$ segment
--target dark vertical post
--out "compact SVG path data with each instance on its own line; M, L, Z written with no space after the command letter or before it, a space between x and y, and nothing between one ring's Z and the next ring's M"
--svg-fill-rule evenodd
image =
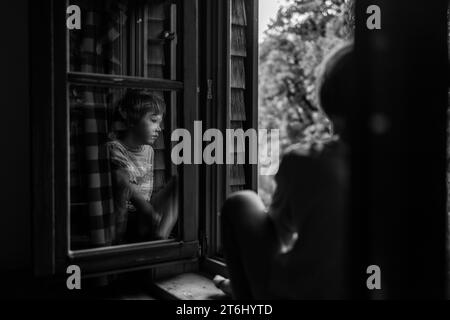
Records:
M354 139L354 159L362 160L357 168L359 194L360 226L352 226L367 231L367 264L381 267L382 290L366 291L374 298L386 299L399 298L444 298L446 281L446 151L448 50L447 45L447 2L443 0L429 1L407 0L358 0L356 18L356 45L359 99L357 104L358 124L354 126L360 130L361 135ZM381 10L381 30L368 30L366 20L370 15L366 11L370 5L377 5ZM368 275L358 284L364 286ZM355 276L354 284L359 280Z
M40 276L47 276L55 273L55 237L54 230L55 226L54 207L54 190L53 181L54 177L53 156L53 115L53 78L51 72L53 68L53 46L52 39L53 19L52 15L53 1L46 1L30 3L30 13L31 87L30 95L34 98L31 101L31 132L32 182L32 189L33 247L34 274Z
M69 58L69 32L66 27L66 9L68 5L68 1L55 1L53 5L53 61L54 64L53 73L54 120L54 158L58 160L54 164L55 175L54 180L54 185L55 199L54 203L55 217L55 269L57 273L64 273L67 265L70 238L69 237L70 205L69 192L70 188L69 173L69 98L66 77L68 69Z

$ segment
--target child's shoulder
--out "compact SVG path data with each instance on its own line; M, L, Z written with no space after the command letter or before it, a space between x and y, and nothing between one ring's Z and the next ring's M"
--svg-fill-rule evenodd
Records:
M148 154L152 155L154 154L154 150L152 146L150 145L144 145L144 152L148 153Z
M107 146L109 153L110 158L112 162L117 164L123 167L126 167L131 161L132 163L132 156L128 151L124 144L122 143L118 140L112 140L107 142Z
M106 143L107 147L110 151L110 152L117 153L126 153L126 149L124 145L118 140L111 140Z

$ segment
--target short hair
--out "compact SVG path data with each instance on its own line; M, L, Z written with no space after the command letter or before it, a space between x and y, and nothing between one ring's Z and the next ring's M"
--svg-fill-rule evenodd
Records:
M349 113L350 104L353 103L353 99L355 92L355 79L353 43L346 43L334 49L323 61L319 66L316 86L317 100L320 108L329 116L347 116Z
M159 115L163 115L165 112L165 103L163 98L159 96L154 93L142 90L132 89L128 89L123 97L119 102L118 106L118 110L121 116L127 125L135 125L144 117L149 113Z

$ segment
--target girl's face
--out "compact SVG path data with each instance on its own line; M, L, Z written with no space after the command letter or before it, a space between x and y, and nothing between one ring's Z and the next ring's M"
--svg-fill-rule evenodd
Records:
M138 140L143 144L148 144L150 145L154 143L158 137L161 130L160 126L163 119L162 114L147 113L134 128L133 132Z

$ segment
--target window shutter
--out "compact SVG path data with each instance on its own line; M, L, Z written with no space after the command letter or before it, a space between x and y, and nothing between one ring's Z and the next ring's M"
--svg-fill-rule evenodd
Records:
M228 12L230 16L227 20L228 24L227 29L227 37L228 41L227 46L228 78L226 128L231 129L241 129L245 131L251 128L257 129L258 118L257 105L258 49L258 29L257 25L258 19L258 0L230 0L228 3ZM250 144L246 143L241 150L245 150L245 164L237 164L237 160L239 156L237 149L233 151L234 164L227 164L226 183L226 191L227 195L233 192L246 189L252 189L256 191L257 185L257 165L249 164L248 156L249 152Z
M219 52L218 91L219 96L217 101L219 126L224 135L224 144L226 140L226 129L241 129L245 131L252 128L257 129L258 125L258 6L258 0L216 0L219 6L218 17L219 22L218 35L224 34L226 40L218 43ZM236 151L224 150L232 153L231 155L234 159L234 164L227 164L218 167L217 180L212 180L217 192L213 199L216 206L215 209L218 214L225 200L231 193L242 190L252 190L257 191L258 164L249 164L249 143L245 144L245 164L237 164L238 155ZM220 213L217 216L213 217L209 247L214 249L207 253L212 256L222 256L221 235L221 222ZM228 156L224 152L224 162Z

